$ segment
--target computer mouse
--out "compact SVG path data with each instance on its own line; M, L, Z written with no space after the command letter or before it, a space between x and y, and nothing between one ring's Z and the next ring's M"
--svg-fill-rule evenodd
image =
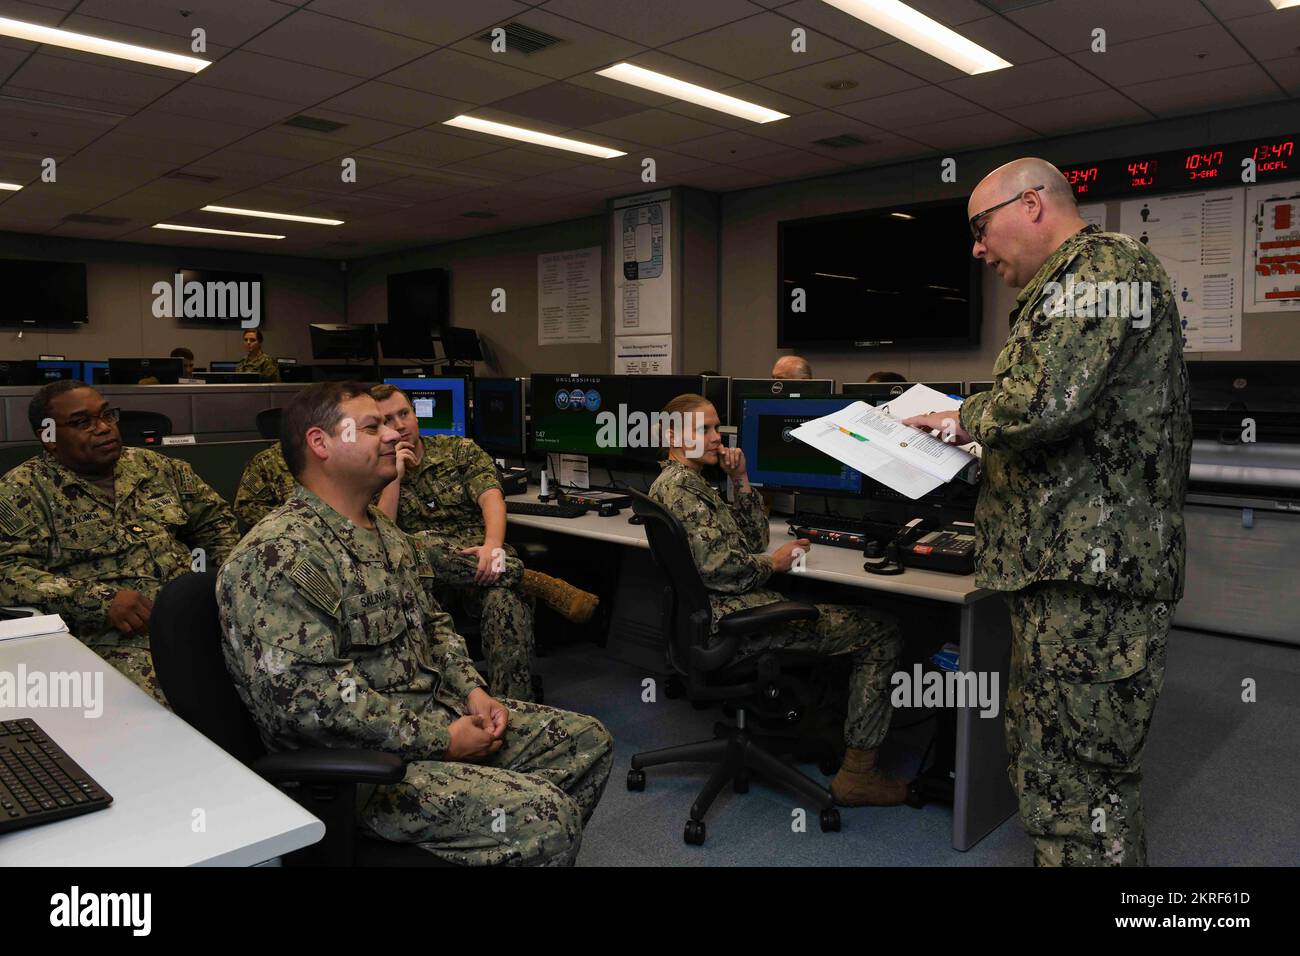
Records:
M644 523L644 520L642 516L634 514L628 519L628 524L634 524L639 525Z

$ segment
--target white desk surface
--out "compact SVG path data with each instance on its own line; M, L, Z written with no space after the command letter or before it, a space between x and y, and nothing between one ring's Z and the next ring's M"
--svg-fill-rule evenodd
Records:
M0 716L5 720L31 718L115 799L108 809L0 835L0 866L124 866L253 865L320 841L326 828L322 822L147 695L70 634L0 641L0 669L17 677L20 662L30 671L103 672L103 711L94 719L79 708L7 708ZM193 832L194 810L205 811L206 832Z
M863 559L859 550L815 544L808 553L802 577L956 604L968 604L992 596L995 592L975 586L973 575L962 575L908 568L901 575L889 576L870 574L862 569ZM531 528L648 549L644 526L627 523L633 512L627 507L618 516L600 517L594 512L572 519L522 515L508 515L508 525ZM791 539L786 519L773 517L770 522L769 554ZM536 502L539 489L531 485L528 494L510 496L505 500Z

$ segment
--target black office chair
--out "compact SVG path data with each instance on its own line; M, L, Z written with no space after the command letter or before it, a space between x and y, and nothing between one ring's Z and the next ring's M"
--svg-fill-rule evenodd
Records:
M654 561L669 580L663 592L664 621L669 629L668 662L672 672L668 697L683 691L692 702L721 702L735 713L735 726L717 723L713 739L633 755L627 781L628 790L644 790L647 767L680 762L709 762L716 766L691 808L683 839L697 846L705 841L704 815L722 788L731 782L736 793L747 793L751 771L788 786L819 805L822 831L839 831L841 821L830 792L764 747L773 743L789 745L809 734L791 728L807 721L811 725L829 710L826 685L794 675L795 669L819 670L827 658L805 652L771 651L736 662L736 651L747 636L797 621L815 620L819 614L814 606L788 600L733 612L720 619L717 642L709 644L711 613L708 593L696 567L685 530L674 515L639 491L626 489L633 497L633 512L642 518ZM822 729L820 747L824 767L836 761L834 739ZM761 728L753 733L745 721L752 711Z
M263 439L280 440L280 424L283 410L279 407L273 407L258 412L256 416L256 428Z
M405 773L401 759L393 754L356 749L319 748L267 753L253 720L238 696L225 665L216 597L216 572L183 574L163 587L156 598L150 621L150 640L155 669L166 698L175 713L231 755L290 796L325 823L327 832L321 842L284 856L285 865L445 866L450 865L414 844L391 843L359 834L356 817L356 785L400 783Z
M173 434L173 426L170 417L160 412L123 409L120 414L119 429L124 445L140 446L161 444L161 438Z

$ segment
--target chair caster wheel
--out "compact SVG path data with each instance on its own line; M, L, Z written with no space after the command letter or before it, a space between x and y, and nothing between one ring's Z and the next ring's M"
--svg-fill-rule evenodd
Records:
M689 845L704 845L706 832L704 821L688 820L684 833L684 841Z
M627 790L637 792L644 791L646 783L646 775L644 770L630 769L627 776Z
M823 832L841 832L841 818L839 812L836 808L832 807L821 811L820 816L820 827Z
M750 784L748 777L742 777L738 776L733 779L733 792L737 794L744 794L749 792Z
M921 809L925 803L925 799L921 791L919 784L914 780L908 784L905 799L906 804L911 807L917 809Z
M834 775L838 770L841 764L840 760L832 756L825 756L819 759L818 768L823 775L830 776Z
M685 688L683 683L680 678L674 675L665 679L663 688L665 697L669 699L677 699L684 696Z

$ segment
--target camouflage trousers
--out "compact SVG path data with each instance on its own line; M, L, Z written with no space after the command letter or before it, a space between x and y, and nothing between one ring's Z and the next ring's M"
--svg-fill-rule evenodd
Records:
M1018 796L1021 820L1035 844L1035 865L1138 866L1146 864L1146 846L1140 790L1142 753L1163 680L1172 603L1132 597L1073 582L1040 582L1006 595L1011 617L1012 649L1005 722L1011 782Z
M95 653L164 706L168 705L155 673L151 652L146 648L122 645L92 646Z
M745 638L735 660L744 660L768 650L795 650L831 656L848 655L851 660L847 714L844 729L846 747L864 750L876 748L885 739L893 714L889 696L889 681L901 649L901 630L895 618L864 606L818 604L819 618L815 621L794 622L778 630Z
M480 641L485 659L489 692L494 696L526 701L532 701L531 660L534 647L534 635L532 601L516 587L496 585L489 587L467 586L441 586L436 597L444 609L451 607L451 601L458 601L466 614L478 621Z
M595 718L527 702L500 700L510 713L503 748L480 763L417 761L408 764L402 783L375 788L358 813L363 824L383 839L417 844L446 861L462 865L572 865L577 855L583 830L605 787L613 761L613 738Z

